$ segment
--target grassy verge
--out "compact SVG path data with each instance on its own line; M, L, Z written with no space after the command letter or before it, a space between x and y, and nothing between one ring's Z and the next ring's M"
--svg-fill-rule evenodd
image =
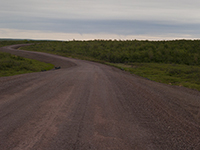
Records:
M49 64L45 63L30 59L28 59L21 57L9 54L10 53L4 53L0 52L0 77L7 76L9 76L21 74L35 72L39 72L43 70L49 70L53 68L54 66L51 64Z
M182 86L187 87L193 89L199 90L200 92L200 67L196 66L181 65L175 64L168 64L148 63L138 63L124 64L120 64L108 63L108 64L119 68L132 73L149 79L155 81L162 83L166 83L166 84Z

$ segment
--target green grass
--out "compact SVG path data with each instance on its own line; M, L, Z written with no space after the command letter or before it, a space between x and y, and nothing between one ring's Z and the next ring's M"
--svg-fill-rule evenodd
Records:
M0 77L7 76L9 76L21 74L35 72L39 72L43 70L49 70L53 68L54 66L51 64L49 64L37 61L37 60L28 59L21 57L9 54L10 53L4 53L0 52Z
M200 67L198 66L181 65L175 64L168 64L148 63L137 63L125 64L121 64L107 63L110 65L123 69L132 73L149 79L155 81L162 83L166 83L166 84L182 86L187 87L193 89L199 90L200 92Z

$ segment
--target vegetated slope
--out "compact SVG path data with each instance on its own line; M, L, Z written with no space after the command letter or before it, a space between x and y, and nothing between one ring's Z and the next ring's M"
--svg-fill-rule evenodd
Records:
M200 72L200 40L186 40L164 41L136 41L138 40L130 41L110 41L97 40L93 41L81 41L59 42L46 42L22 48L27 50L40 51L71 57L96 61L113 63L110 65L113 65L136 74L158 82L188 87L194 89L200 90L200 78L199 80Z
M193 41L189 40L164 41L107 41L96 40L94 41L81 41L59 42L48 42L42 43L38 45L33 45L26 48L27 49L37 51L42 51L54 53L63 54L70 56L76 56L80 55L82 56L89 57L114 63L140 62L165 63L185 64L188 65L200 65L200 41L198 40Z

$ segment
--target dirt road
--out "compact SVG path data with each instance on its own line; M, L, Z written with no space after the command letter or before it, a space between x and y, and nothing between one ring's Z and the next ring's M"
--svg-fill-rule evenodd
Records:
M34 73L0 78L0 150L7 150L11 149L18 150L90 150L180 150L200 150L200 92L181 87L172 86L158 83L141 78L112 67L96 63L66 58L48 54L15 50L11 47L7 47L0 50L26 57L53 63L57 66L61 66L61 69L44 72Z

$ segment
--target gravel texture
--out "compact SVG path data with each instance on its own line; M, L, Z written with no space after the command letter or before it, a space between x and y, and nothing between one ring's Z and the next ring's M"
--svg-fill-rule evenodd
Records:
M0 78L0 150L7 150L11 149L20 150L62 150L142 150L200 150L200 92L182 87L168 85L158 83L136 76L115 68L101 64L80 60L72 59L54 55L42 53L18 50L13 49L23 45L9 46L0 49L0 51L8 52L13 54L54 64L56 66L62 68L44 72L26 74Z

